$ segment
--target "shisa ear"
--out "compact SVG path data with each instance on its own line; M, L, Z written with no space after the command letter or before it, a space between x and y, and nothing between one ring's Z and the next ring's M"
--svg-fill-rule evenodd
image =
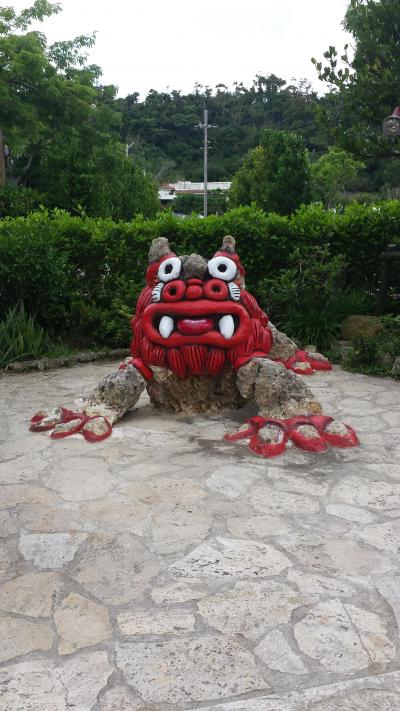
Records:
M149 250L149 264L160 261L164 257L168 255L173 254L170 248L167 238L163 237L158 237L153 240Z
M224 236L221 248L216 252L214 256L227 256L235 262L237 266L239 275L238 280L242 288L246 287L245 286L244 278L245 274L245 270L236 251L236 247L235 238L230 235Z

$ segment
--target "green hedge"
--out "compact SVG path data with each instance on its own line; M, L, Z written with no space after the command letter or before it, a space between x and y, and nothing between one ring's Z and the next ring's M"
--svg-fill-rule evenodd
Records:
M44 210L27 216L0 220L0 319L16 302L23 302L27 311L34 314L39 322L53 335L72 334L75 341L98 345L125 345L129 338L129 316L144 282L149 244L154 237L164 235L170 239L171 246L179 255L196 251L209 258L219 246L224 233L236 236L238 250L247 271L247 285L265 305L265 283L279 275L288 265L292 254L297 248L311 260L316 247L327 247L332 255L343 254L346 261L346 287L351 288L375 290L379 282L379 255L388 243L400 243L400 201L388 201L375 206L350 205L340 214L325 211L318 205L305 206L291 217L267 214L254 207L238 208L220 216L211 216L204 220L194 217L182 220L165 211L152 221L139 217L129 223L83 217L74 217L60 210L49 213Z

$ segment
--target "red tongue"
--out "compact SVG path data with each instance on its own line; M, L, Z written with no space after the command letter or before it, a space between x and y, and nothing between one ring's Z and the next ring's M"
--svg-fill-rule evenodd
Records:
M212 329L214 324L212 319L205 318L195 319L185 318L177 321L177 328L180 333L184 335L199 335L204 334L208 332Z

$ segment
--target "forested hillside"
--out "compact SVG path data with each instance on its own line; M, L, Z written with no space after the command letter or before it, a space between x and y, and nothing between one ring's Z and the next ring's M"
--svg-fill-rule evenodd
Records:
M201 180L202 173L201 131L196 127L202 119L202 113L205 106L209 109L209 123L215 126L210 131L209 175L212 180L229 180L240 166L246 153L258 144L264 128L284 129L298 133L304 138L307 147L311 153L319 154L326 151L329 141L329 135L317 118L318 105L326 103L327 99L318 97L306 80L290 85L283 79L272 74L265 76L257 75L249 88L236 82L234 90L230 90L223 84L219 84L213 89L196 84L192 92L185 95L175 89L166 94L151 90L144 101L140 101L137 92L116 101L122 113L121 138L128 145L132 143L131 154L159 180L175 177L183 177L189 180Z

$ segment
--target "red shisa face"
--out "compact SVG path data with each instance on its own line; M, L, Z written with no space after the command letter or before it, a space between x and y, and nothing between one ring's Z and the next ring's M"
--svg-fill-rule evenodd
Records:
M251 295L244 288L244 270L236 252L221 249L207 262L197 255L179 258L172 251L149 265L146 276L147 285L140 294L132 324L133 338L131 347L132 357L140 359L147 366L159 366L168 368L181 378L204 374L218 375L227 363L236 369L249 360L253 355L266 356L272 347L272 338L268 323L268 318ZM195 269L189 268L194 262Z

